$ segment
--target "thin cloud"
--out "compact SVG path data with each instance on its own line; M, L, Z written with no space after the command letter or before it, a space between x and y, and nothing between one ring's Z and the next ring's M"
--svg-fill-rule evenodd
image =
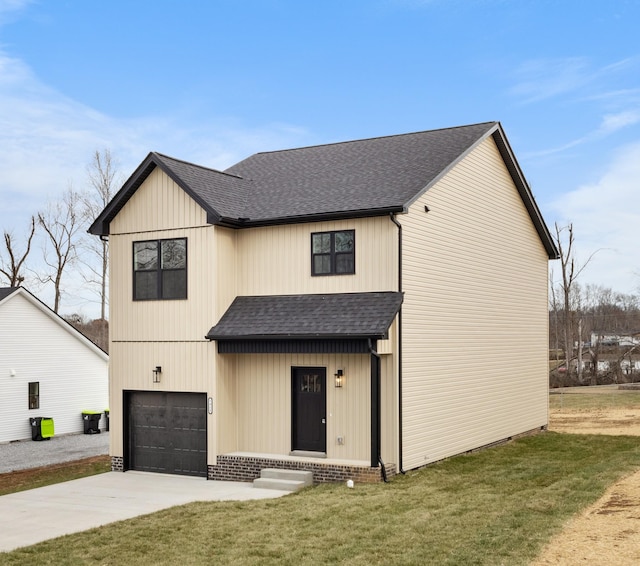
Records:
M21 11L34 1L32 0L0 0L0 26L10 21Z
M640 223L640 192L637 187L640 176L640 142L620 149L604 174L594 183L582 186L560 197L552 205L562 223L573 222L579 259L586 260L594 251L599 250L581 276L583 282L599 284L621 292L637 292L640 282L637 274L640 263L640 249L637 245L637 227Z
M113 118L58 92L42 82L22 60L11 57L0 49L0 182L0 230L22 234L28 225L30 217L44 207L48 200L54 200L71 184L77 190L86 189L86 168L95 150L110 149L119 162L121 172L127 177L150 151L156 150L207 166L222 169L257 151L295 146L315 142L304 129L285 124L268 124L255 128L247 128L230 118L223 117L205 122L190 120L178 111L172 116L144 116L127 120ZM83 312L91 316L97 316L94 297L87 293L82 281L70 271L66 276L63 312ZM34 288L42 300L52 302L50 288ZM38 259L39 251L33 253L34 261Z
M578 146L604 138L626 128L634 126L640 122L640 108L638 109L625 111L614 114L608 114L603 117L599 126L594 130L581 137L556 147L538 151L527 152L523 153L523 157L530 158L544 157L555 154L561 153Z
M254 129L247 129L229 119L220 118L216 123L190 123L179 116L149 116L128 120L115 119L67 97L42 83L22 61L8 56L0 51L0 168L3 172L0 182L0 194L21 194L22 198L12 202L3 201L4 211L19 210L29 203L33 207L38 207L53 193L61 192L71 179L81 185L85 180L85 169L92 153L95 149L109 148L119 159L127 174L153 149L213 167L223 168L256 151L285 147L309 136L304 130L284 124L270 124ZM14 217L0 212L0 227Z
M524 63L517 69L515 74L516 84L509 90L509 94L520 99L519 103L524 105L540 101L575 91L587 84L594 79L593 73L590 69L587 58L575 57L562 59L541 59L528 61Z
M635 98L638 92L636 88L624 89L608 92L611 80L618 76L636 76L634 69L640 66L640 57L630 57L609 64L599 68L593 66L590 60L585 57L569 57L571 58L529 60L521 64L514 73L514 84L508 91L509 95L518 99L518 104L525 105L569 94L579 100L595 100L599 97L615 94L619 97L624 93ZM592 92L584 93L587 87L591 88Z

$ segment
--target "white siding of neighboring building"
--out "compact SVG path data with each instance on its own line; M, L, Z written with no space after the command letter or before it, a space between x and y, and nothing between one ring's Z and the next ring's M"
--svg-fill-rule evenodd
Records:
M0 442L31 438L31 427L29 421L31 417L53 417L56 435L81 432L85 429L81 414L83 410L104 411L108 406L108 367L107 356L62 321L57 321L32 303L20 290L6 298L0 306ZM40 382L40 409L28 409L28 386L29 382ZM100 424L104 429L105 423L104 417Z
M403 253L403 379L402 388L403 468L409 469L544 426L548 420L548 380L547 355L548 341L547 282L548 256L493 141L490 137L475 149L414 203L407 214L398 217L404 228Z

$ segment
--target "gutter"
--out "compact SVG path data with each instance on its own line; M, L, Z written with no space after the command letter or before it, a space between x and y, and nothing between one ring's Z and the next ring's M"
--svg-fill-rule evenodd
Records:
M385 465L381 457L381 390L380 369L381 371L380 357L376 350L374 340L368 339L368 347L371 358L370 360L371 418L371 467L375 467L380 464L383 481L387 483L387 474Z
M398 318L398 453L399 457L398 468L400 473L404 474L406 473L403 467L403 437L402 433L403 429L402 399L402 304L397 314ZM390 220L398 227L398 292L403 293L402 268L402 225L396 219L394 213L390 213Z

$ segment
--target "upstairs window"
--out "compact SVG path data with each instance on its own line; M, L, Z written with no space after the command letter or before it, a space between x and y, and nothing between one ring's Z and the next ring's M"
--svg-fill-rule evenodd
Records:
M351 274L355 273L355 230L338 231L311 233L311 257L312 275L332 275Z
M186 238L133 242L133 300L160 300L187 299L187 242Z

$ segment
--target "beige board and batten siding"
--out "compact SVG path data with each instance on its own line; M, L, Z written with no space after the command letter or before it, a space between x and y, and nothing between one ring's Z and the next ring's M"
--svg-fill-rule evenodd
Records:
M110 401L111 419L110 452L112 456L123 456L123 390L201 392L214 399L214 412L207 417L208 464L215 464L216 444L216 392L214 348L204 337L216 319L216 264L218 250L215 228L207 224L205 211L161 170L156 167L110 224L110 256L119 260L110 262L110 354ZM133 301L133 242L137 241L187 237L187 300ZM159 383L153 383L153 370L157 366L163 367Z
M156 341L191 340L202 341L213 323L215 315L215 276L216 252L214 228L206 224L206 215L202 208L157 167L139 188L110 224L110 252L112 258L119 258L119 262L111 262L110 291L112 299L110 306L111 315L110 328L111 338L116 341ZM137 241L187 237L187 300L143 301L133 301L133 242Z
M235 374L230 367L226 373L220 373L218 390L225 393L225 409L221 412L218 426L225 438L221 440L220 453L234 451L288 455L291 451L291 423L292 367L326 367L327 458L367 461L370 457L370 384L369 380L370 360L369 355L357 354L261 354L239 355L233 354L219 357L234 358ZM334 375L339 367L345 372L344 385L341 389L334 386ZM233 446L229 436L221 431L237 431L237 443ZM338 437L342 437L344 444L338 444Z
M405 295L403 307L403 380L402 384L403 468L410 469L546 425L548 418L547 393L547 348L548 344L547 283L548 256L492 138L483 142L413 204L407 215L400 217L404 230L403 278Z
M110 362L113 385L110 408L113 416L119 416L112 423L110 439L112 455L123 455L123 443L122 424L119 418L124 412L122 390L190 392L206 393L208 397L213 397L215 378L213 350L207 341L200 342L113 342ZM207 432L209 464L215 463L216 443L216 422L212 415L207 416ZM157 365L161 366L162 370L159 383L154 383L152 370Z
M386 216L381 217L264 227L241 230L237 233L238 283L238 295L272 295L342 293L397 290L397 238L394 226ZM319 232L355 229L355 274L332 276L311 276L311 233Z

